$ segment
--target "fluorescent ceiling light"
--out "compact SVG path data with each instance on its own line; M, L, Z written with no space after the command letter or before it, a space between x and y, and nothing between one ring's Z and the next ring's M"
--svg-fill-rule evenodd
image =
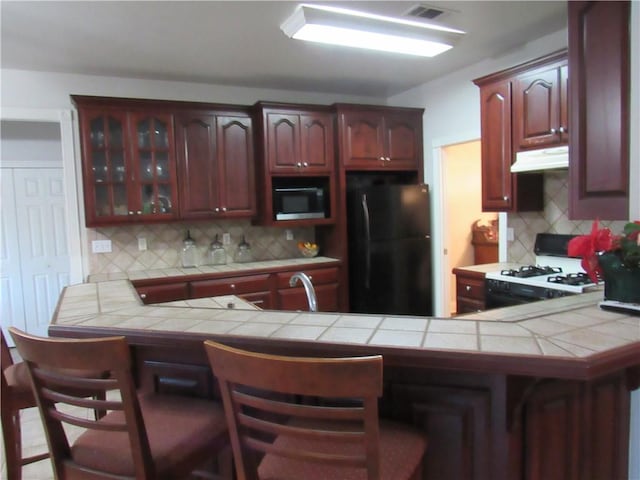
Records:
M294 12L281 26L282 31L291 38L345 46L432 57L452 48L465 32L440 26L396 18L370 14L341 8L303 4L298 6Z

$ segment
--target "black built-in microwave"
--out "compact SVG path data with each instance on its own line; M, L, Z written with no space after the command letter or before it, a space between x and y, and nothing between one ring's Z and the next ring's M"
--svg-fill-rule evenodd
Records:
M326 187L317 185L288 185L286 186L274 186L272 194L273 198L273 210L275 220L292 220L315 219L329 218L329 196Z

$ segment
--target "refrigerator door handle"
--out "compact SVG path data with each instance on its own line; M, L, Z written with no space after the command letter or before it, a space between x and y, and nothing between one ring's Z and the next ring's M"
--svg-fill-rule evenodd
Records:
M371 256L370 247L370 223L369 210L367 200L367 195L363 193L361 202L363 213L364 220L365 240L365 288L368 289L370 288Z

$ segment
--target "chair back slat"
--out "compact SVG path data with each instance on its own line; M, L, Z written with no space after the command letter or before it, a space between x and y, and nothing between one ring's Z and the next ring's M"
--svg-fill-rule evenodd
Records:
M97 339L56 339L31 336L12 327L10 332L22 357L27 365L33 388L45 429L49 449L57 478L92 478L84 467L74 462L68 438L63 424L69 424L91 430L128 432L131 446L131 453L136 472L136 478L153 478L154 469L144 423L131 373L131 358L125 337L113 337ZM89 410L103 411L114 410L123 412L124 421L90 418ZM108 401L85 398L88 392L101 393L103 399L108 390L113 398ZM103 378L105 372L109 372L109 378Z
M336 358L319 358L289 357L249 352L208 341L205 346L213 372L218 380L227 418L238 478L257 478L257 461L263 454L334 466L366 468L368 479L377 479L379 475L380 454L377 400L382 393L382 356Z

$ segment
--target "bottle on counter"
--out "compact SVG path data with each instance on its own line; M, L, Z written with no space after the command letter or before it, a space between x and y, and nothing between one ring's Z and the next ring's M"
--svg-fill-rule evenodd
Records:
M244 234L241 242L238 246L235 259L236 263L245 263L253 261L253 256L250 245L246 240Z
M226 252L222 244L218 238L218 234L216 234L214 241L210 245L208 255L209 261L207 262L211 265L225 265L227 262L227 257Z
M195 241L190 236L189 230L187 230L187 235L183 242L183 246L181 254L182 262L182 266L187 268L190 267L197 267L197 255L198 257L197 247Z

